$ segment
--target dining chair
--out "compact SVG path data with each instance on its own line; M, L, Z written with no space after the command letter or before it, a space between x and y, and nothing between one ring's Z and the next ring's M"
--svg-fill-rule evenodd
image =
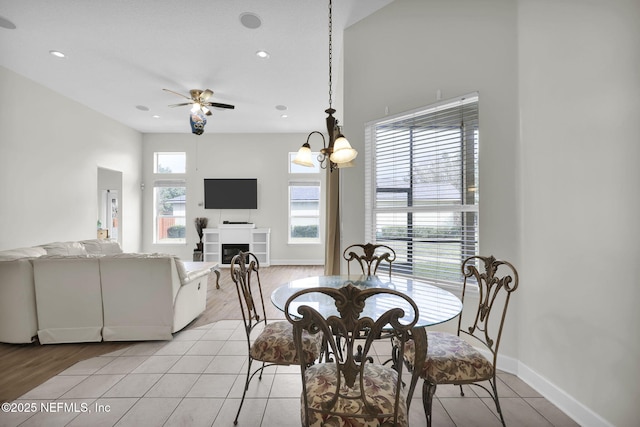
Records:
M383 261L388 262L389 277L391 278L391 267L396 258L396 253L391 247L380 244L365 243L367 244L353 244L346 248L343 253L343 258L347 261L348 271L350 275L350 265L352 261L357 261L361 268L363 273L369 277L376 274L379 266Z
M428 351L419 375L423 380L423 403L428 426L432 425L432 402L438 384L451 384L460 386L460 394L464 396L462 385L467 384L480 387L489 393L495 404L501 423L505 427L505 421L499 402L496 377L496 365L502 332L511 294L518 288L518 272L511 263L492 257L474 256L466 259L462 264L462 271L464 278L461 297L465 313L473 321L463 327L462 315L459 316L457 334L434 331L427 332ZM409 370L414 370L415 350L411 341L405 344L404 360ZM468 300L465 305L465 295L469 288L478 289L477 303ZM491 357L486 357L472 343L476 345ZM401 345L396 339L394 349ZM485 380L489 382L489 387L484 385ZM404 359L398 356L397 360Z
M350 266L352 261L357 261L361 268L363 274L369 277L377 274L377 270L380 264L384 261L388 262L389 279L391 280L392 264L396 257L395 251L390 246L379 244L366 243L364 244L354 244L347 247L343 253L343 258L347 261L348 273L350 276ZM384 363L386 364L394 361L390 358Z
M300 364L302 359L302 365L309 365L319 358L323 341L322 334L304 334L299 352L293 340L293 327L288 321L284 320L269 322L266 317L264 300L259 273L259 261L252 252L240 252L232 258L230 266L231 278L235 284L242 314L246 336L248 352L247 374L242 398L233 424L237 424L249 385L253 377L259 373L259 379L262 379L262 373L266 367L276 365L293 365ZM252 365L255 360L261 365L252 372ZM297 355L303 354L302 358Z
M330 357L326 357L323 362L312 365L300 365L302 382L301 417L303 426L408 426L407 394L402 382L402 363L399 370L369 361L367 356L372 349L372 343L383 334L393 334L399 342L405 343L419 316L418 308L412 299L398 291L382 288L371 288L361 289L350 283L341 288L318 287L300 290L289 298L285 306L286 319L293 325L294 336L297 352L304 348L304 333L323 334ZM340 315L330 314L325 305L305 302L311 292L329 299L329 305L336 304L332 311ZM363 342L363 358L357 358L354 353L356 342ZM342 337L346 342L346 351L340 351L336 337ZM367 299L375 296L382 296L371 302L371 307L367 308ZM364 329L367 333L361 334Z

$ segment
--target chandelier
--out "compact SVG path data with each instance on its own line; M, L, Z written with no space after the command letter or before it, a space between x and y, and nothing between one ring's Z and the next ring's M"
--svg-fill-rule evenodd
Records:
M309 142L311 135L316 134L321 135L323 142L323 146L317 159L323 169L326 169L328 163L331 172L336 168L353 166L352 161L357 157L357 151L352 148L345 136L341 134L337 119L332 115L337 111L332 106L332 0L329 0L329 88L329 108L324 111L329 115L326 118L326 123L329 140L328 146L322 133L318 131L312 131L307 137L306 141L299 150L296 156L292 162L299 165L309 167L313 167L312 154Z

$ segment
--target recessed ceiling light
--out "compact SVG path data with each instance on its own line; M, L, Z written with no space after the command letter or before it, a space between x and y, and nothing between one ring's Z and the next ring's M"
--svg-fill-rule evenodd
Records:
M136 106L135 107L135 108L141 111L149 111L149 107L142 105L138 105Z
M256 56L257 56L262 59L268 59L270 56L271 55L267 52L263 50L261 50L256 52Z
M54 50L50 50L49 53L54 56L58 58L66 58L66 55L63 53L59 51Z
M153 115L152 118L157 119L161 118L160 117L159 115Z
M240 14L240 21L243 26L249 29L255 29L260 27L261 25L261 20L256 14L248 12Z
M288 115L287 114L283 114L282 113L281 118L288 118Z
M275 108L280 111L284 111L287 110L287 106L283 105L276 105Z
M0 28L3 28L11 30L16 29L16 25L7 19L1 16L0 17Z

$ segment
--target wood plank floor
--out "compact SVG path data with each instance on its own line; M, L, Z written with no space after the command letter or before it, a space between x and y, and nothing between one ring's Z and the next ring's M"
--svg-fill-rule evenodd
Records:
M102 342L97 343L62 344L42 345L37 343L18 345L0 343L0 402L11 401L15 399L78 362L89 358L121 349L133 344L129 342ZM241 319L235 286L231 280L228 269L221 269L220 289L215 288L215 276L208 282L207 306L206 311L187 327L187 329L226 319ZM323 266L274 266L261 268L260 272L266 306L268 311L267 316L273 319L285 317L269 301L270 294L279 284L300 278L321 275L323 271Z

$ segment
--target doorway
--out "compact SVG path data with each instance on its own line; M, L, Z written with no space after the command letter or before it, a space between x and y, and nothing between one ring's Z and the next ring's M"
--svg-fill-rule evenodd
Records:
M122 185L122 172L98 167L98 220L97 225L98 231L97 235L102 238L108 238L117 241L122 245L122 217L121 213L122 205L121 201Z

